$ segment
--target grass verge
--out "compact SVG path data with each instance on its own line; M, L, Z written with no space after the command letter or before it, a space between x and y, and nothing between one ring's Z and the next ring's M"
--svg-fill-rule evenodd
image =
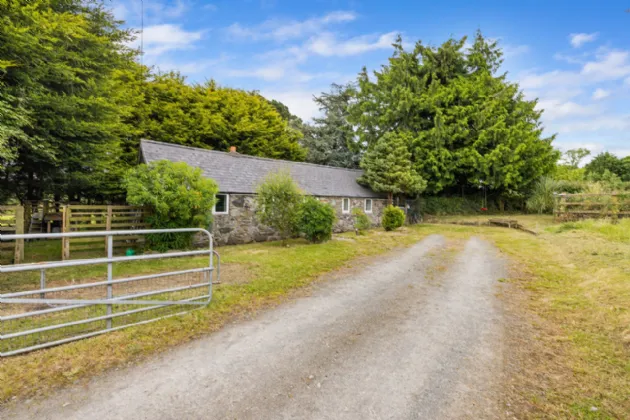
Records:
M320 275L347 265L357 258L384 253L395 248L415 243L428 233L420 226L396 232L372 231L363 236L344 234L324 244L308 244L303 241L292 241L289 247L282 247L277 243L264 243L220 248L221 258L226 274L233 265L245 267L249 281L243 282L235 279L215 288L212 302L208 307L180 316L48 349L0 360L0 404L10 400L45 393L55 388L71 384L112 368L136 362L151 355L216 330L227 322L240 316L250 316L258 310L279 303L292 292L310 284ZM185 268L202 265L206 258L183 259L120 264L116 275L135 274ZM61 269L51 276L51 283L67 281L72 275L72 281L102 275L104 268L88 267L85 271ZM5 289L27 286L31 281L30 277L13 277L10 286L4 278Z
M509 309L525 319L526 329L533 330L519 336L509 332L515 340L508 348L513 361L520 363L520 369L511 377L510 384L513 396L510 410L519 418L570 418L593 419L627 418L630 411L630 288L630 244L623 239L629 234L630 223L626 222L615 225L603 222L586 221L577 223L552 226L536 237L510 230L493 228L477 229L478 233L494 242L515 264L511 282L526 293L520 297L515 293L506 296L510 302Z

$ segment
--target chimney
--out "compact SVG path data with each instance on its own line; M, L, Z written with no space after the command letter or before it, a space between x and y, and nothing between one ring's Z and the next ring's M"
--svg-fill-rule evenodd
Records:
M229 152L232 153L237 153L236 150L236 146L230 146Z

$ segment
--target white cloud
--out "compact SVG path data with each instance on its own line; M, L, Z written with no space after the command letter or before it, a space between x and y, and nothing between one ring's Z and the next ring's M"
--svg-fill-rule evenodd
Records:
M185 75L197 75L211 68L215 68L220 64L224 63L230 59L229 55L222 54L219 58L211 59L203 59L185 62L180 62L165 60L167 61L162 60L155 66L161 71L178 71Z
M537 109L541 109L544 110L543 115L547 121L552 121L558 119L574 116L592 116L600 113L601 111L598 107L591 105L582 105L575 102L569 101L564 102L556 99L543 99L538 102Z
M514 45L506 44L501 47L505 58L513 57L525 54L529 52L531 48L527 45Z
M300 21L292 21L270 20L266 21L261 24L249 27L246 27L238 23L234 23L227 28L228 34L235 38L242 38L254 40L273 39L277 41L285 41L291 39L301 38L318 32L330 25L352 21L356 19L356 14L349 11L335 11L322 16Z
M139 29L143 14L144 16L144 24L152 26L174 19L181 18L190 8L190 0L178 0L174 1L164 0L154 0L141 2L136 0L112 0L112 11L117 19L124 20L130 25Z
M599 55L598 60L587 62L583 67L581 73L590 80L595 81L615 80L622 78L630 73L630 53L627 51L610 51L605 54Z
M179 50L191 48L195 42L200 40L203 35L203 31L187 31L182 29L180 25L168 24L160 24L147 27L145 27L143 35L144 51L145 57L153 57L158 56L166 52L174 50ZM137 38L129 45L134 48L139 48L140 44L140 33Z
M600 100L610 96L610 91L605 90L605 89L598 88L593 92L592 97L592 99L595 100Z
M305 48L312 53L323 56L346 56L357 55L363 53L380 49L390 49L397 35L396 31L381 35L369 35L351 38L343 41L336 38L335 34L329 33L324 33L310 39Z
M538 89L553 86L576 85L580 84L581 79L579 73L568 71L556 70L539 74L528 72L521 74L519 78L519 84L524 89Z
M575 132L580 133L586 132L623 131L630 129L630 115L603 115L595 118L587 119L582 119L568 122L554 126L555 129L560 133L571 133Z
M245 77L258 78L267 81L277 81L285 77L286 72L286 68L282 66L268 66L266 67L260 67L252 70L234 69L226 71L226 75L230 77Z
M583 44L594 41L598 37L598 33L573 33L569 35L569 39L571 44L574 48L580 48Z
M630 75L630 51L614 50L599 52L594 59L583 64L582 68L578 71L555 70L543 73L525 72L518 77L520 86L524 89L539 89L549 87L554 87L583 86L588 84L592 84L604 81L618 80Z
M321 115L318 105L313 101L313 96L319 94L322 90L304 90L290 89L292 90L272 91L274 90L261 91L261 95L269 99L275 99L285 104L290 110L294 114L306 121L310 121L314 117Z
M129 11L125 4L121 3L116 5L112 8L112 12L116 20L126 20L129 13Z
M552 57L556 60L560 61L564 61L570 64L583 64L584 62L584 55L577 56L573 55L569 55L561 53L557 53Z

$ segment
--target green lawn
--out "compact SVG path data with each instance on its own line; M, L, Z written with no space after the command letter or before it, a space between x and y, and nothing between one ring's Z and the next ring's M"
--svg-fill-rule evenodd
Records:
M138 361L150 355L219 329L228 321L243 315L248 316L285 300L326 272L350 265L364 257L383 253L395 248L412 244L430 234L438 233L453 239L465 239L473 235L492 241L510 261L509 292L503 295L506 307L506 346L508 377L504 386L506 409L520 418L627 418L630 408L630 310L630 222L623 221L615 225L600 221L554 224L549 216L510 216L530 228L537 228L540 234L536 236L512 229L442 224L427 224L407 228L400 232L372 231L361 237L346 233L325 244L309 245L302 241L292 241L287 249L274 242L220 248L226 283L216 288L213 302L206 308L188 314L62 346L0 361L0 401L42 393L114 367ZM117 275L173 269L175 259L166 264L155 262L121 264ZM105 274L89 270L84 272L61 271L53 278L60 282ZM203 263L203 259L177 260L177 269ZM522 324L511 322L515 318L522 320Z

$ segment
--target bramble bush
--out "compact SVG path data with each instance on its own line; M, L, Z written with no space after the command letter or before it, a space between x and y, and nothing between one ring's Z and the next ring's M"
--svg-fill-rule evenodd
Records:
M363 210L355 207L352 210L353 221L355 230L358 234L364 234L366 230L368 230L371 226L371 222L369 218Z
M405 219L405 214L403 210L397 207L390 205L385 208L383 212L382 223L383 228L387 231L391 231L403 226Z
M194 227L207 228L211 221L211 213L218 187L214 180L204 177L200 169L194 168L183 162L174 163L166 160L149 163L148 165L142 164L130 170L127 174L124 181L127 193L127 202L132 205L145 206L151 208L151 213L147 220L151 227L155 229L170 228L187 228ZM147 235L147 247L162 252L172 249L182 249L189 248L192 243L193 233L166 233Z
M312 197L306 197L304 201L300 206L298 211L297 224L298 230L309 242L318 243L324 242L330 239L332 235L332 230L336 219L334 209L328 203L323 203Z

